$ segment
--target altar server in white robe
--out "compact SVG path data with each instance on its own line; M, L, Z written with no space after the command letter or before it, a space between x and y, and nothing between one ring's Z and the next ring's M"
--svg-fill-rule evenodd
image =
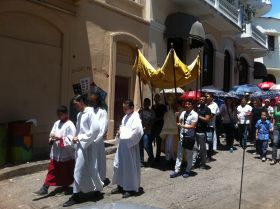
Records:
M103 189L103 183L98 172L96 163L97 161L95 141L99 134L100 130L100 126L98 122L95 118L92 107L87 107L82 96L80 95L75 96L73 101L75 106L79 112L77 118L77 123L76 125L77 129L76 136L72 139L75 144L75 156L76 162L74 172L74 179L73 194L67 202L63 204L64 208L72 205L86 200L84 193L95 192L95 195L100 195L100 193Z
M129 197L133 195L139 191L140 183L140 161L139 142L143 134L143 129L140 117L138 112L134 111L134 105L132 100L128 100L123 103L123 110L125 114L122 120L118 135L119 137L119 143L117 151L115 155L114 164L114 172L112 182L112 184L117 184L117 188L114 189L110 192L113 194L119 193L123 193L123 198Z
M100 132L98 136L95 140L95 144L97 153L95 153L97 157L97 168L99 172L100 177L104 184L105 184L105 182L109 183L107 179L106 178L106 155L105 150L104 139L106 138L108 127L108 119L106 110L102 109L101 106L101 96L97 89L91 92L91 100L95 117L98 121L100 125Z
M68 186L72 184L74 180L73 176L75 163L75 155L74 150L72 146L72 140L76 133L76 129L73 123L69 120L68 115L68 109L65 105L60 105L57 110L57 116L59 120L55 122L52 129L50 133L49 142L51 146L50 161L48 168L48 173L45 179L43 186L37 191L33 194L40 195L47 195L49 186L62 186L62 190L66 193L69 191Z

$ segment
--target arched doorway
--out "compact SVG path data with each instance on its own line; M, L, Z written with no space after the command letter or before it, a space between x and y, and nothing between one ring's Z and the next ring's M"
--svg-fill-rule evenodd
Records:
M134 93L135 81L136 77L132 69L135 60L136 50L137 49L133 48L128 44L124 42L117 42L116 45L116 71L115 78L114 107L114 135L118 129L122 119L124 115L122 107L123 102L127 99L133 99L134 95Z
M231 58L230 53L226 50L224 54L224 79L223 88L226 92L227 91L230 89L230 81L231 65Z
M214 49L213 45L210 40L206 39L205 44L204 52L203 57L203 64L202 81L202 86L206 86L214 84L213 83L213 73Z
M249 66L245 58L241 57L239 61L239 85L242 85L248 83L248 76Z

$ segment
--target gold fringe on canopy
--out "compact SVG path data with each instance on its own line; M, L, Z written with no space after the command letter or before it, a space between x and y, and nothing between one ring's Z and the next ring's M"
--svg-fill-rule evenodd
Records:
M140 80L146 85L149 81L154 88L174 88L174 71L175 69L176 85L177 87L181 87L192 82L194 80L196 80L199 75L200 71L200 56L198 55L195 59L192 64L188 66L183 63L177 56L174 50L175 49L171 49L168 54L162 67L156 70L153 67L147 60L139 50L133 68L138 75L140 75Z

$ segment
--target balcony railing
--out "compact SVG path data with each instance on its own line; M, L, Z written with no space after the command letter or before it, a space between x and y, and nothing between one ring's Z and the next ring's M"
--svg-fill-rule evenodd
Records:
M206 2L216 9L231 21L235 24L241 28L241 19L240 11L226 0L203 0Z
M251 25L252 29L252 37L258 42L265 47L267 47L267 36L264 34L253 25Z
M242 33L241 38L251 38L253 39L258 43L264 47L267 48L267 36L264 34L253 25L250 23L248 24L246 24L246 28L245 32Z

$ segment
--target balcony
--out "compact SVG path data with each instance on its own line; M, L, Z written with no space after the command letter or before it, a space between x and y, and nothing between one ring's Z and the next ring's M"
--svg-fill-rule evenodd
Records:
M241 15L240 11L235 6L231 4L226 0L171 0L177 5L181 12L197 17L201 22L206 23L219 31L225 31L231 33L240 33L242 26Z
M258 57L264 54L268 49L267 38L268 37L264 34L253 25L250 23L245 25L245 30L246 28L245 32L241 33L237 39L238 39L238 43L246 49L244 50L252 51L254 52L254 56L255 54L257 58Z
M218 12L222 14L227 18L233 23L237 26L241 28L240 11L234 6L227 1L225 0L201 0L204 1L210 5L211 5L211 7L215 8Z
M255 40L262 45L262 46L266 48L268 47L267 42L267 35L264 34L253 25L251 25L252 31L252 36L254 40Z
M254 12L254 16L256 17L260 17L264 15L270 11L272 7L272 3L271 0L250 0L246 3L252 8Z

